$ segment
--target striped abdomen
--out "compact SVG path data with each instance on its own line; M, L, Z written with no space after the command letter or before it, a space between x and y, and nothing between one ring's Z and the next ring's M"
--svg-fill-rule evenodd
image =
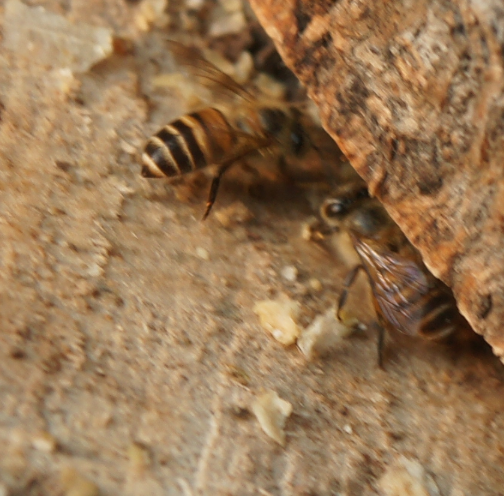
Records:
M208 108L200 111L185 115L166 125L147 141L142 157L142 176L151 177L175 176L188 173L213 164L219 164L236 144L237 139L225 116L218 110L214 108Z
M360 257L371 284L375 310L383 325L409 335L415 335L428 339L439 340L449 335L461 325L463 319L458 311L454 297L449 288L443 283L432 275L422 264L393 252L377 243L352 236L355 248Z

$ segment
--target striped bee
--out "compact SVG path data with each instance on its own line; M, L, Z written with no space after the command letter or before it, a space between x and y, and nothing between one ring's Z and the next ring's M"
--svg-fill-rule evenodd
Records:
M346 231L359 258L359 262L348 275L338 302L337 316L341 320L341 311L347 299L348 293L358 274L361 270L365 273L370 284L373 302L379 325L378 348L378 363L382 368L385 331L401 333L435 341L443 340L459 329L468 328L468 324L458 311L454 297L450 289L441 281L433 276L422 262L420 255L409 242L378 201L369 197L365 184L358 179L352 184L344 185L337 194L323 202L320 212L326 226L326 235L331 232Z
M148 178L171 177L183 175L213 165L217 168L212 181L203 219L207 217L215 201L221 177L234 164L241 159L255 152L264 152L278 145L297 155L305 148L305 133L301 123L299 110L293 106L283 105L279 102L259 101L247 90L200 55L197 51L171 40L168 46L178 64L188 69L189 73L200 83L228 101L224 111L216 107L210 107L185 115L166 125L147 141L142 156L142 175ZM237 102L233 105L228 105L231 99Z

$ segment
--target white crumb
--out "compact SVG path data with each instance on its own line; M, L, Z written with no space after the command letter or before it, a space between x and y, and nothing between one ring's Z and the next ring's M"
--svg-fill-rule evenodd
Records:
M353 328L344 324L337 319L334 308L330 308L326 313L317 316L311 324L307 328L303 330L297 344L299 348L306 357L309 360L326 355L341 346L343 340L353 332Z
M301 331L296 321L299 314L299 304L286 296L284 296L276 300L264 300L256 303L253 310L258 316L263 327L272 334L274 338L282 344L287 346L295 343Z
M280 398L275 391L268 390L256 398L251 407L252 411L257 418L262 429L266 434L281 445L285 445L285 436L284 427L287 419L292 412L292 405L288 402Z

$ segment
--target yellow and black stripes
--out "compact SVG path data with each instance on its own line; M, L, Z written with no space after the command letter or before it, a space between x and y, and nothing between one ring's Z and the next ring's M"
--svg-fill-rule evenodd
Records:
M439 340L451 334L455 331L460 320L460 315L457 308L455 299L449 290L439 280L437 286L427 295L425 295L422 307L421 324L419 330L419 335L427 339Z
M224 115L218 109L208 108L203 110L186 115L165 126L148 140L142 155L142 176L147 177L171 177L188 173L212 164L220 163L233 148L237 140L231 127Z

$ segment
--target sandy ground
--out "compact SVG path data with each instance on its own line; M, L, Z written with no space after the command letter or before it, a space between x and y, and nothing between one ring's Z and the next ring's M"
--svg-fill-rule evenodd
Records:
M179 99L148 87L151 76L163 65L162 30L152 27L142 32L141 2L86 0L25 2L41 6L73 23L105 27L133 41L134 51L117 52L84 73L64 71L42 57L40 46L3 47L0 52L0 440L0 493L9 495L90 494L217 495L501 495L504 487L504 369L485 349L426 348L415 341L388 345L386 371L376 367L376 337L373 330L348 338L340 349L327 358L308 363L296 347L282 348L261 326L253 310L255 302L285 294L300 303L302 326L335 303L348 268L299 234L313 211L303 188L275 178L254 178L254 189L247 188L246 172L237 170L225 180L213 216L201 223L207 184L198 187L145 180L139 175L138 152L147 136L182 111ZM250 409L255 396L270 388L292 404L293 412L286 424L286 444L282 447L264 434ZM251 217L225 227L217 214L237 202ZM352 305L363 321L373 320L368 305L356 294ZM296 280L286 280L281 274L288 265L298 268ZM5 44L9 28L5 22L1 31ZM311 288L312 278L321 282L321 290Z

